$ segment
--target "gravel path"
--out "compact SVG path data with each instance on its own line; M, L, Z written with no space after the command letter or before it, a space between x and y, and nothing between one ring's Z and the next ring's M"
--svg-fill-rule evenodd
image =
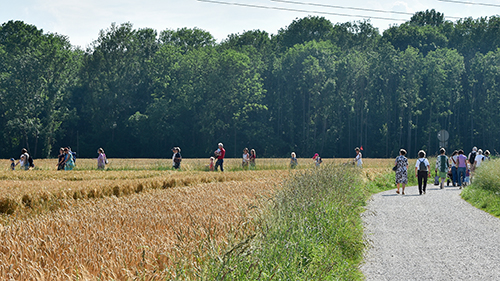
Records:
M472 206L460 198L460 190L454 186L441 190L432 184L427 186L427 194L419 196L417 187L406 187L406 195L399 195L393 190L374 195L368 204L367 210L363 215L365 226L365 238L368 244L368 249L361 269L367 280L500 280L500 220Z

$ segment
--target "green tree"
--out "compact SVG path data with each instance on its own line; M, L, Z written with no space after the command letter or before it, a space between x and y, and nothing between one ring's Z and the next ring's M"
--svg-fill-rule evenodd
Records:
M0 77L0 101L3 113L2 118L6 142L9 150L26 146L35 157L41 156L46 157L50 156L57 134L61 133L61 124L66 121L70 113L68 102L70 91L76 84L78 79L77 74L80 63L81 53L74 51L66 37L53 34L46 34L32 26L16 21L11 21L2 25L0 32L1 44L6 51L2 53L1 65L4 73ZM41 147L41 155L37 148Z

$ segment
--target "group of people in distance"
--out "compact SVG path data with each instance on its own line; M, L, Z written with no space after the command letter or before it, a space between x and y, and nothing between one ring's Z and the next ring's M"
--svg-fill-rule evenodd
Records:
M442 147L435 163L436 183L442 190L444 187L444 182L449 178L447 183L448 187L451 180L453 186L458 186L461 188L469 183L476 168L480 166L482 162L489 160L490 152L486 150L483 156L483 151L475 146L467 158L464 154L464 150L455 150L450 157L446 156L446 150ZM421 150L418 153L418 158L415 165L415 176L417 177L419 194L426 194L427 180L431 175L430 163L426 157L425 151ZM396 173L396 193L400 195L400 184L402 187L402 194L405 195L405 187L408 182L408 169L409 165L408 160L405 156L407 152L401 148L400 154L395 160L395 165L393 169Z
M71 170L75 167L76 163L76 153L72 151L70 147L61 147L59 151L58 159L58 163L56 164L57 170Z
M363 163L361 149L357 147L355 149L356 155L352 162L352 164L356 165L358 167L362 168ZM295 151L291 153L290 164L290 168L295 168L298 164L298 162ZM315 153L312 159L316 167L320 167L322 160L318 153Z
M72 147L61 147L59 151L58 160L56 165L57 170L72 170L76 165L76 153L70 149ZM21 168L21 170L27 170L31 169L35 167L34 162L32 156L28 153L27 149L23 148L22 153L18 162L16 163L14 158L9 159L11 162L10 169L15 171L15 167L19 165ZM97 166L98 169L104 169L106 164L108 164L108 161L103 149L99 147L98 151Z
M34 168L34 164L33 159L29 154L27 150L28 149L23 148L21 151L22 154L21 155L17 163L16 163L14 158L11 158L10 161L11 162L10 166L11 170L15 170L15 167L19 165L22 171L23 170L28 170L32 168Z

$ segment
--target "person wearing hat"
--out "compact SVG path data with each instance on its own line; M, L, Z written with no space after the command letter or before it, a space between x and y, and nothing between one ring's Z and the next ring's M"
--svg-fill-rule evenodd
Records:
M224 171L223 165L225 153L225 150L222 143L220 143L218 144L218 148L215 152L215 156L217 157L217 161L215 165L215 169L217 172L219 165L222 172Z
M315 154L312 159L313 159L316 166L317 167L319 167L322 162L322 160L318 153L315 153Z
M11 163L11 165L10 163L11 170L15 170L15 165L16 167L15 160L16 159L12 158L10 159Z
M357 147L355 148L356 156L353 161L358 167L362 168L362 163L363 165L362 159L362 155L360 151L360 148Z
M173 167L174 169L178 169L180 168L180 164L182 160L182 158L180 152L181 151L180 147L174 147L173 149L172 147L173 155Z

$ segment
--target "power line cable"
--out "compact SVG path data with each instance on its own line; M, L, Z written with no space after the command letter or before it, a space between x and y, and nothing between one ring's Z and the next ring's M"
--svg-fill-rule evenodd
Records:
M439 0L437 1L444 2L455 3L459 4L476 5L491 7L500 7L500 5L498 4L481 3L477 2L462 1L456 0Z
M324 14L331 15L347 17L360 17L365 18L385 20L396 21L408 21L404 19L389 18L387 17L370 16L356 15L350 14L336 13L321 11L313 11L298 9L285 8L281 7L276 7L257 5L240 3L230 2L226 2L211 0L197 0L198 2L202 2L218 4L231 5L238 6L255 8L268 9L286 11L306 13Z
M303 5L308 5L312 6L323 7L341 9L364 11L382 13L388 13L405 15L409 15L413 16L415 14L413 13L394 11L380 10L376 9L362 8L355 7L339 6L335 5L323 4L304 2L291 1L283 0L269 0L273 2L285 3ZM460 19L459 17L445 16L446 18Z

